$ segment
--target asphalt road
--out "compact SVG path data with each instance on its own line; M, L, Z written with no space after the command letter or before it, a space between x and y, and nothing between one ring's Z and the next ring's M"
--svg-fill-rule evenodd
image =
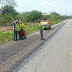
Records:
M44 40L40 40L40 32L38 31L27 36L27 39L24 40L12 41L9 42L0 46L0 72L13 72L14 69L18 67L16 66L19 66L23 61L24 60L28 57L40 47L38 46L41 46L45 41L49 38L61 27L65 24L68 20L65 21L60 23L51 27L53 28L50 30L44 30L44 37L46 40L42 41Z
M71 59L72 45L72 19L70 20L66 23L65 24L62 28L58 30L55 34L42 45L37 51L28 58L28 60L24 61L25 62L21 64L17 72L71 72Z

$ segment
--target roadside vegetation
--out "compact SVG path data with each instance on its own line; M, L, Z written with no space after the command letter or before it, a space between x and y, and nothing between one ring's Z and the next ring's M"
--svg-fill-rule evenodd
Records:
M13 31L9 32L9 31L5 32L0 32L0 44L7 42L13 39Z
M14 8L16 5L16 4L15 0L0 0L0 3L3 5L0 10L0 27L11 26L12 27L14 21L17 20L22 20L23 23L25 23L26 29L26 33L27 35L38 30L39 30L38 27L38 20L42 20L42 19L46 17L44 16L42 16L42 12L35 10L29 12L25 12L21 13L17 12ZM56 24L67 19L68 19L72 18L72 16L62 15L59 14L55 12L51 12L51 15L48 16L48 18L51 22L52 25ZM13 39L13 31L3 31L5 32L0 32L0 44L6 42L7 42Z
M11 40L13 40L13 36L14 36L13 30L9 31L0 32L0 44L5 43ZM26 32L26 36L27 35L39 30L38 27L38 23L34 24L33 23L31 24L26 25L26 30L25 28ZM19 39L19 36L18 37Z

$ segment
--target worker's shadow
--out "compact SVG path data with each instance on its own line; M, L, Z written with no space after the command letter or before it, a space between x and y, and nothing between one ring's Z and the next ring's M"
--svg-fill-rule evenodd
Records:
M48 29L50 28L46 29L48 28L44 28L44 30L53 30L52 28Z
M19 38L18 40L26 40L28 38L20 38L22 39Z

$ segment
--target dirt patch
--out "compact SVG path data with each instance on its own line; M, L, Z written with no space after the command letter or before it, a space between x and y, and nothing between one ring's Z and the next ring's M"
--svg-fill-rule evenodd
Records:
M9 31L13 30L12 29L12 26L7 26L9 27L0 27L0 32Z
M6 26L8 27L3 26L5 27L0 27L0 32L9 31L13 30L13 26ZM29 25L38 25L40 23L31 23L29 22L24 24L26 25L24 26ZM18 25L19 27L19 24Z

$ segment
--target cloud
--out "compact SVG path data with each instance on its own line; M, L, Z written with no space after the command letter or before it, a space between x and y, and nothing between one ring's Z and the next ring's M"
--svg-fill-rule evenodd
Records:
M18 6L14 8L19 12L23 12L24 10L24 5L25 5L23 0L16 0Z
M56 1L48 2L50 1L47 1L40 3L40 5L52 5L56 4Z
M20 0L17 0L18 7L19 6L24 6L24 1Z
M0 7L1 9L2 5L0 2Z
M54 8L50 8L49 11L54 11L56 9Z

